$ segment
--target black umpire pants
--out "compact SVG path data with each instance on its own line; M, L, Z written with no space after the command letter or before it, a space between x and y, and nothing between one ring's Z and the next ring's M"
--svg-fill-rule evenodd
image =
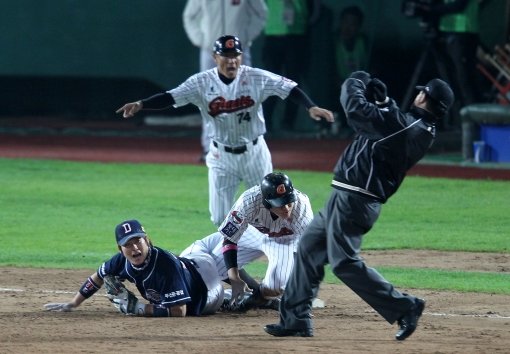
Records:
M329 263L335 275L381 315L388 323L393 323L400 318L414 306L415 297L399 292L373 268L367 267L359 254L363 235L369 231L380 214L381 204L375 201L353 193L333 189L330 197L324 208L316 215L300 240L292 273L287 283L280 307L280 321L284 328L291 329L312 328L311 311L312 300L317 294L320 283L324 277L324 266Z

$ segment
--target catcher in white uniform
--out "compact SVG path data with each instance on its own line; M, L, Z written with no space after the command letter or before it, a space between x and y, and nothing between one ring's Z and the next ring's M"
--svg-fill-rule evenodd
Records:
M212 140L206 161L209 171L209 208L212 222L219 226L232 206L240 183L244 181L246 188L257 185L266 174L273 171L270 152L263 137L266 131L262 108L262 102L270 96L277 96L284 100L288 97L292 100L305 106L311 118L317 120L323 118L330 122L334 120L332 112L319 107L298 87L296 82L264 70L242 65L242 44L236 36L226 35L219 38L214 45L213 54L217 67L193 75L176 88L135 102L127 103L116 111L126 118L131 117L142 109L164 109L171 106L178 107L191 103L199 108L203 117L208 123L212 132Z
M313 218L313 212L308 196L293 188L290 178L282 173L273 173L265 176L261 184L246 190L239 198L219 228L219 232L210 235L201 240L196 241L181 253L182 257L197 252L210 254L215 261L220 278L230 283L232 287L232 303L239 302L249 287L253 290L250 300L242 301L249 306L271 306L271 300L282 295L294 263L294 253L301 235ZM268 263L266 274L260 285L241 269L246 265L264 255L267 257Z

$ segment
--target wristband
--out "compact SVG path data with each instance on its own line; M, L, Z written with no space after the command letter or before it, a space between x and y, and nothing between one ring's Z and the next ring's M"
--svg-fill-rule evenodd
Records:
M229 251L237 251L238 249L238 248L237 244L227 243L229 244L224 244L222 248L222 253L225 253Z
M84 282L79 291L82 296L87 299L87 298L91 297L94 293L98 291L100 287L93 281L91 277L87 277L89 278Z
M237 247L233 248L233 247L228 250L223 252L223 256L225 263L225 265L227 270L238 266L237 261Z
M153 317L171 317L171 311L165 307L164 307L153 305Z

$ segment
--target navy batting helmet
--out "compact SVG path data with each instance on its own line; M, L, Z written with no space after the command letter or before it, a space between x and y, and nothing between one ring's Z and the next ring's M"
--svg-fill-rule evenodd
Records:
M220 55L225 56L231 54L238 55L243 53L241 42L238 37L231 35L225 35L220 37L216 40L213 48L213 52Z
M288 176L282 173L277 172L273 172L264 177L261 184L261 189L263 200L263 204L266 208L281 207L296 201L296 197L292 183Z

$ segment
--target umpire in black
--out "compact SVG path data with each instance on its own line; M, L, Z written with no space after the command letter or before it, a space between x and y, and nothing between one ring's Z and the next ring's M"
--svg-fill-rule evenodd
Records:
M414 332L425 305L425 301L414 296L400 292L374 269L367 266L359 254L363 236L372 228L380 213L381 207L399 188L408 170L420 160L434 141L437 120L442 118L453 103L454 96L449 84L439 79L433 79L424 86L418 86L418 93L409 112L405 113L400 110L394 100L387 97L386 84L363 71L355 71L342 85L340 101L350 125L358 133L353 142L346 148L334 169L333 190L325 206L315 217L300 240L293 271L287 284L280 306L280 324L265 325L264 330L274 336L296 336L313 337L313 324L311 318L311 301L317 294L320 283L324 277L324 266L329 263L334 274L380 314L390 324L397 322L399 326L395 339L404 340Z

